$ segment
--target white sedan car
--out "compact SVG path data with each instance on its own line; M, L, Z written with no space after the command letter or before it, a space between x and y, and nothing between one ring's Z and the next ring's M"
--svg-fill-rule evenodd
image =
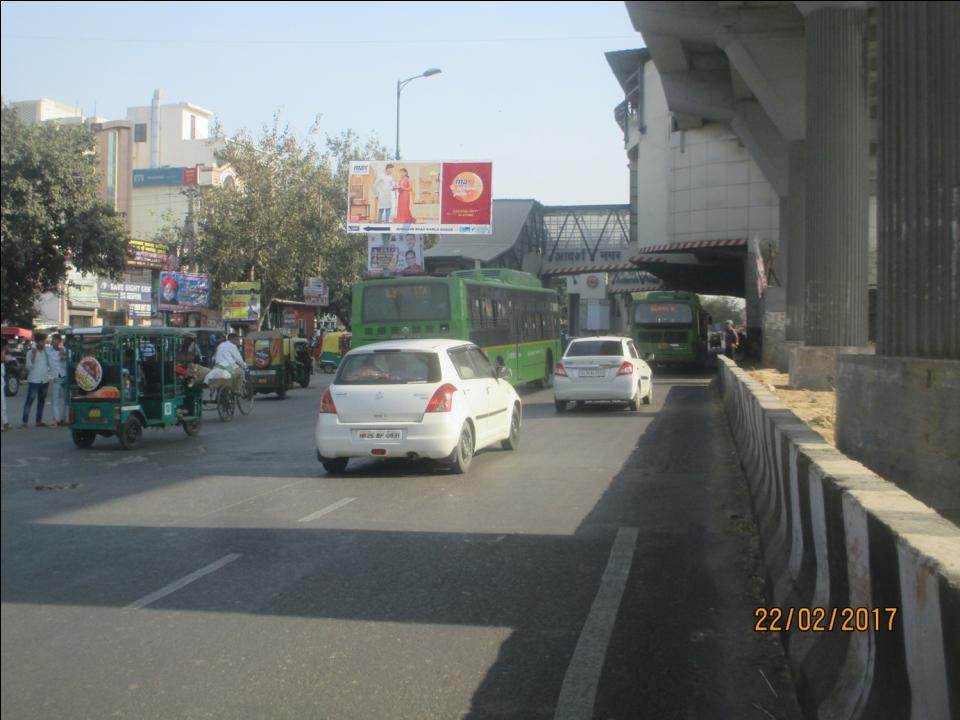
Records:
M626 337L612 336L573 339L570 343L561 361L557 364L554 380L555 404L557 412L565 411L570 400L580 404L588 401L627 402L634 411L639 408L640 403L651 404L653 395L652 372L648 364L640 356L632 340Z
M323 392L315 434L318 459L330 475L345 471L349 458L370 457L393 458L427 458L447 461L457 473L466 472L476 451L497 443L509 451L518 448L522 413L521 400L508 380L509 369L495 369L477 345L460 340L421 340L388 341L363 346L349 352L343 359L332 384Z

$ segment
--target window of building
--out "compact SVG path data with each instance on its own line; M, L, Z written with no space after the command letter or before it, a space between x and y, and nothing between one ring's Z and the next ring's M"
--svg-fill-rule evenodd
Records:
M197 125L196 121L197 119L195 115L191 114L190 117L190 139L197 139Z
M134 141L139 143L147 141L147 127L146 123L136 123L134 127Z

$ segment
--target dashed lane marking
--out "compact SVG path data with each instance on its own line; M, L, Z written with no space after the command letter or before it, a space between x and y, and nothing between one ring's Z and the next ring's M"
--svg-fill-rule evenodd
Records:
M167 596L233 562L243 556L237 553L231 553L208 565L195 571L152 593L145 596L126 606L126 609L139 609L147 606Z
M354 497L348 497L340 500L298 520L297 523L303 523L310 522L318 518L333 512L358 499Z

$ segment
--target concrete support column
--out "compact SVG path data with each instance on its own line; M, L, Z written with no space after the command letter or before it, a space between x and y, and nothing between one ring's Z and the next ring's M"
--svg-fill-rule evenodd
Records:
M801 141L791 142L788 148L788 194L785 200L785 212L781 210L781 240L786 240L786 300L787 306L786 341L803 341L803 335L805 283L805 248L805 143Z
M960 524L960 350L960 96L960 43L960 4L944 2L886 2L880 4L879 63L878 290L877 357L840 357L838 365L837 440L839 449ZM896 409L891 411L891 398L896 398Z
M863 9L823 8L806 17L806 150L805 275L804 344L818 346L865 346L868 338L868 180L869 122L866 55L867 16Z

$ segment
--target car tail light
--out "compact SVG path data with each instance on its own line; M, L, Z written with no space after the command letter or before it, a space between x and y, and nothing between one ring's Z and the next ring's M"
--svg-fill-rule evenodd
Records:
M435 392L428 403L425 413L440 412L450 412L452 409L452 401L453 395L458 389L451 384L447 383L440 386Z
M568 377L568 373L567 373L566 369L562 363L557 363L555 370L555 375L559 377Z
M320 404L320 414L337 414L337 410L330 391L329 386L323 393Z
M634 367L631 363L624 361L621 365L617 373L617 376L627 376L632 375L634 371Z

